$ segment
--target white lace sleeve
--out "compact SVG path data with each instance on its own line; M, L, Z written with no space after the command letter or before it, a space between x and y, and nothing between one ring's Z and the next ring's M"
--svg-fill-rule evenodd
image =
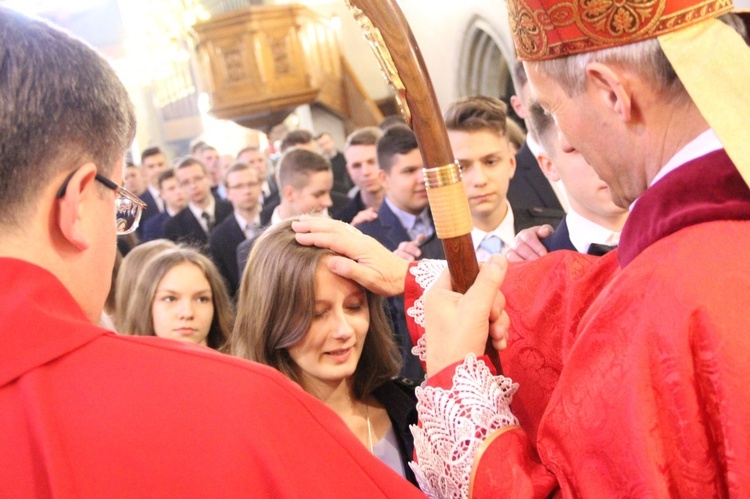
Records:
M415 278L416 283L423 289L423 294L437 279L441 273L447 266L447 262L443 260L432 260L426 259L418 262L416 266L411 267L409 271ZM413 318L416 324L424 328L425 324L424 315L424 307L421 295L415 302L406 312L408 316ZM426 346L423 335L412 349L411 353L420 358L423 362L425 359L425 346Z
M416 391L418 402L417 407L422 427L410 426L414 439L417 462L409 463L421 488L430 498L467 498L471 470L476 453L486 438L499 428L519 423L509 408L513 395L519 386L509 378L492 375L488 367L470 353L453 375L453 386L449 390L433 387L419 387Z

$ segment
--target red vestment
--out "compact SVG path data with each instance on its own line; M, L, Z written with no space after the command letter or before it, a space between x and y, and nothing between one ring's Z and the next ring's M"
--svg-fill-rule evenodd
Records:
M0 259L0 415L0 497L423 497L419 491L370 454L336 414L272 368L222 355L205 348L152 337L119 336L92 325L63 285L49 272L21 260Z
M501 355L505 374L520 383L511 406L521 426L501 429L488 437L473 463L471 490L472 497L547 496L554 492L566 497L750 497L750 286L750 258L742 252L750 246L750 192L723 150L689 162L664 177L639 198L623 231L619 249L598 260L572 252L555 252L535 262L511 266L503 288L512 324L509 346ZM428 379L428 385L450 388L455 365ZM410 307L421 292L411 276L407 280L406 306ZM409 325L416 335L420 328L413 322Z

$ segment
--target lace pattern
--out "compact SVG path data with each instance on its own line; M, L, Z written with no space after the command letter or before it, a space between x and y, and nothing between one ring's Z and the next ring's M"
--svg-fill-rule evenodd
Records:
M444 260L435 260L425 259L419 261L416 265L410 268L410 273L415 276L415 280L418 285L426 291L437 279L442 271L447 267L447 262Z
M412 355L417 356L421 362L426 362L426 337L423 335L418 338L417 344L411 349Z
M415 281L425 292L436 281L440 274L447 267L447 262L442 260L432 260L426 259L421 261L415 266L411 267L409 271L415 277ZM416 324L424 328L424 307L421 296L415 302L413 306L406 311L407 315L413 318Z
M415 282L425 291L436 281L440 274L447 267L447 262L443 260L432 260L426 259L418 262L416 266L411 267L409 271L415 278ZM406 312L408 316L413 318L415 323L422 328L425 328L424 307L421 295L415 302ZM424 335L420 336L416 345L412 348L411 353L419 358L421 362L426 362L426 341Z
M416 390L421 427L411 426L418 462L409 463L421 488L429 497L452 498L467 497L470 475L475 455L485 439L495 431L508 425L519 424L510 410L511 399L518 387L510 378L492 375L488 367L470 353L454 373L452 386L449 390L433 387L421 387Z

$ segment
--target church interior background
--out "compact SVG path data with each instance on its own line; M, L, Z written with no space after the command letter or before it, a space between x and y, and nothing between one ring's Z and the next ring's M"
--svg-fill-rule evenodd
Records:
M268 146L285 130L299 128L331 133L340 149L348 133L360 126L376 124L383 116L399 112L392 92L382 75L376 60L344 0L69 0L4 0L2 4L49 19L95 46L110 60L128 89L137 109L138 131L132 150L134 161L138 162L137 151L158 144L174 157L186 153L190 141L199 136L225 153L234 153L246 145ZM507 102L514 88L509 68L514 54L503 0L398 0L423 54L441 108L462 96L481 94L499 97Z

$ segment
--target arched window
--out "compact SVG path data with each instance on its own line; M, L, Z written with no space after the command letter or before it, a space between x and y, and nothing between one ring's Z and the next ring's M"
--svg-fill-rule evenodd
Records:
M469 26L462 51L459 70L459 83L458 88L463 96L474 95L484 95L501 98L507 102L510 96L514 94L514 89L508 65L490 26L483 19L477 19Z

